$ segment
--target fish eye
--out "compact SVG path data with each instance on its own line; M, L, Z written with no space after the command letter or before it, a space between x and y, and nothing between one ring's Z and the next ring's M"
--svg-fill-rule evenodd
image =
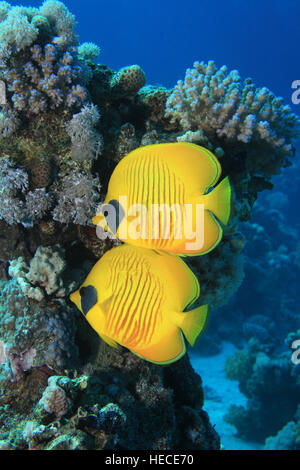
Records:
M104 205L101 210L103 215L107 218L109 215L109 204L105 205Z
M110 229L113 233L116 233L120 224L125 216L125 212L120 204L117 200L111 200L110 202L102 207L102 212L105 218Z

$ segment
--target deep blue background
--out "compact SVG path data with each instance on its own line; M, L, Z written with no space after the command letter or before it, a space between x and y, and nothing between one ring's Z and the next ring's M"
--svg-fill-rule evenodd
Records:
M238 69L243 78L252 77L258 86L266 86L278 95L283 96L287 103L291 105L292 81L300 78L300 23L300 0L294 0L181 0L106 0L65 0L65 4L76 15L81 42L90 41L97 43L103 49L99 61L115 69L137 62L146 72L148 83L172 87L178 79L183 79L186 68L191 67L195 60L214 60L219 67L225 64L231 69ZM39 6L43 0L22 0L11 3L29 6ZM300 105L293 107L294 112L300 113Z

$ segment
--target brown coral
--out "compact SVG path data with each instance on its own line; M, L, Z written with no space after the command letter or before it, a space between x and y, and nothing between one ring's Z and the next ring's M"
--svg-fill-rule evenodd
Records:
M45 161L40 161L42 162L36 162L31 166L30 171L31 181L31 185L35 188L41 188L49 186L51 182L52 176L52 168L50 163Z
M56 378L55 375L48 380L49 385L45 390L39 404L42 405L47 412L53 414L58 418L62 417L64 415L68 412L71 406L71 400L67 396L64 390L58 386L57 386L55 382Z
M138 92L138 90L144 86L146 82L145 74L139 65L131 65L121 69L112 77L110 85L111 85L111 90L115 93L120 94L118 93L125 94L134 94Z

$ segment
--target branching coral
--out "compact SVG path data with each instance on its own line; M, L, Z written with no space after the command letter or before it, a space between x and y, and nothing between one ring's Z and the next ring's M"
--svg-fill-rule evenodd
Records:
M80 60L84 60L94 62L96 61L100 54L100 49L96 44L89 42L85 42L78 47L78 57Z
M2 111L0 111L0 137L5 138L9 137L15 133L19 126L19 121L17 117L15 112L8 108L6 109L2 109Z
M29 183L27 173L23 170L15 168L7 158L3 156L0 160L0 218L10 225L21 223L25 226L31 226L36 220L41 219L50 208L52 203L52 199L50 195L46 193L45 189L37 189L33 191L28 191Z
M208 64L195 62L193 69L188 69L186 73L185 82L179 81L167 102L167 115L174 121L178 119L184 130L194 130L201 129L208 138L215 139L220 139L220 141L241 142L245 144L262 142L266 144L267 155L265 159L277 157L279 165L285 163L292 154L291 141L297 136L296 127L298 120L297 115L292 114L289 107L283 105L283 100L277 97L266 88L257 88L249 78L242 85L240 75L236 70L229 72L225 65L218 70L212 60Z
M103 145L102 137L94 128L97 124L100 118L100 115L96 106L91 104L85 106L81 109L80 113L73 115L72 120L66 123L66 130L72 141L71 156L74 161L90 160L95 159L100 155Z
M75 18L68 10L63 3L55 0L47 0L39 10L25 7L13 7L8 10L7 17L0 24L0 31L1 53L4 64L1 77L7 85L9 102L17 113L24 113L28 116L39 114L64 105L68 107L81 106L87 97L87 92L80 82L86 72L85 67L81 67L77 58L77 47L72 48L72 53L69 48L77 45L77 37L74 31L75 25Z
M94 214L100 199L99 191L100 189L100 183L98 178L94 177L89 173L83 170L82 171L75 169L74 171L67 174L58 182L56 186L57 204L53 212L53 219L62 223L73 223L81 225L86 225L90 223L91 218Z
M177 132L177 141L182 140L189 132L189 139L212 150L217 154L221 153L221 160L223 172L231 176L235 192L235 216L240 220L249 220L252 206L260 190L273 188L270 182L272 175L279 173L281 168L288 166L294 154L293 141L299 134L299 118L291 112L289 106L285 106L282 99L277 97L266 88L257 88L250 78L243 83L237 70L229 72L226 65L218 69L212 60L208 64L195 62L193 69L187 69L185 81L179 81L167 101L166 114ZM184 137L178 133L185 133Z
M5 14L5 17L0 24L0 38L1 48L0 55L6 58L9 50L15 53L20 51L31 45L38 37L39 31L32 23L32 19L38 11L37 9L18 6L12 7L8 4L2 2L2 18Z
M52 110L64 105L71 107L75 105L80 106L86 100L87 96L86 90L79 84L81 71L80 66L75 64L75 58L67 51L62 51L54 44L48 43L42 48L38 43L30 47L30 53L29 60L18 67L8 67L2 72L2 76L7 84L7 88L14 110L19 113L25 113L28 115L37 115L52 109Z

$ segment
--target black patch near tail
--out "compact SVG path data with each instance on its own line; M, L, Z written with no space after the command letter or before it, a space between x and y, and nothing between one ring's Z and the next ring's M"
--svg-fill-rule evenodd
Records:
M98 298L97 291L94 286L88 285L90 286L82 287L79 292L81 297L81 305L84 315L88 315L87 314L93 306L97 304Z

